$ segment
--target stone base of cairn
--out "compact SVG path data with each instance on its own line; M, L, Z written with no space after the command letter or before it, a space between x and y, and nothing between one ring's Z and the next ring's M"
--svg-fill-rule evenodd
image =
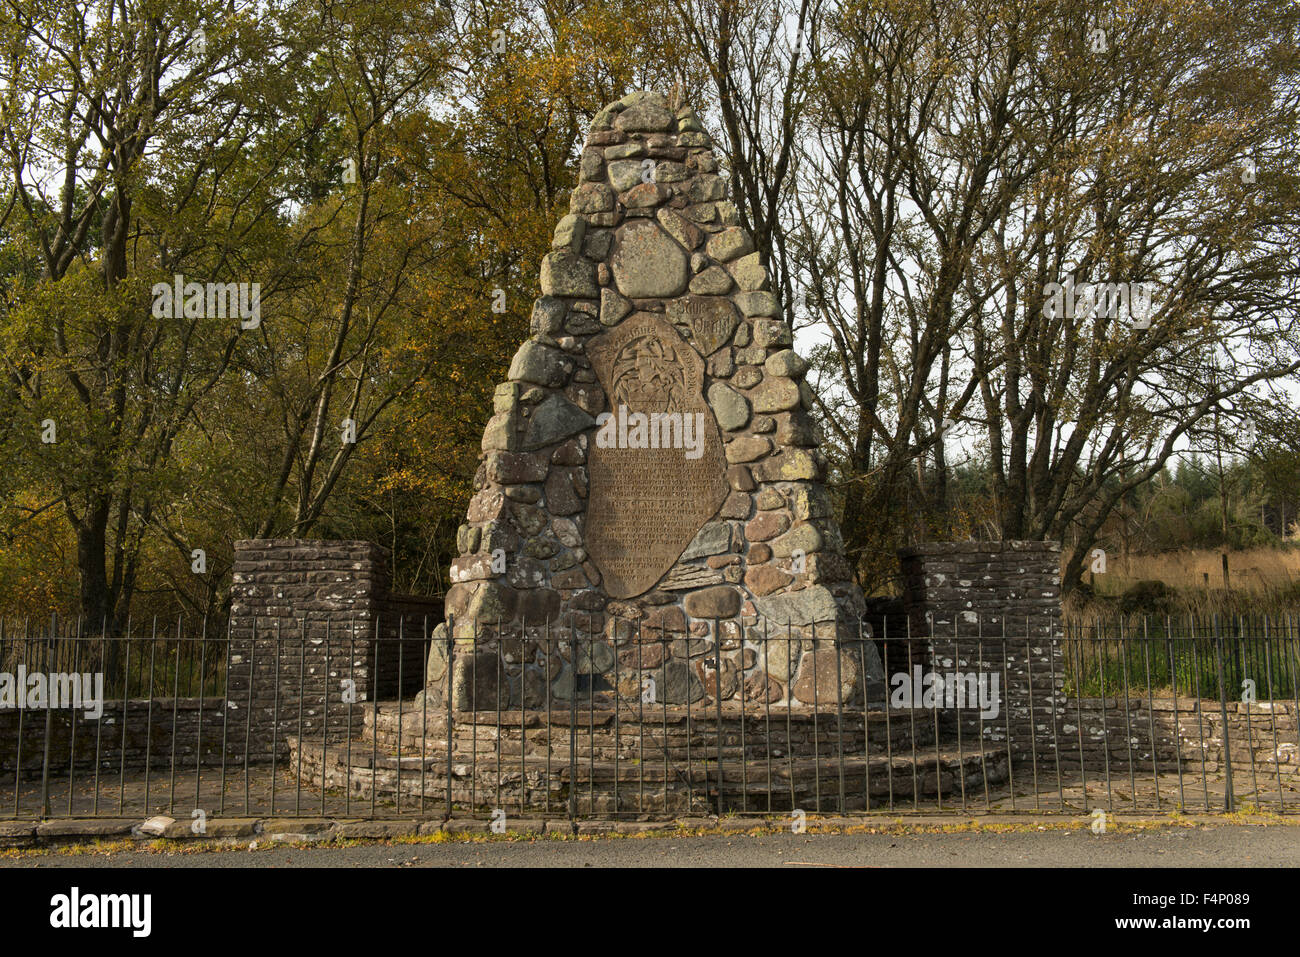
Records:
M955 804L964 789L971 794L1007 780L1008 762L1005 746L946 740L936 748L934 713L922 710L866 711L841 707L822 713L776 705L758 708L646 705L606 708L555 702L551 709L452 713L450 737L446 713L434 714L425 700L367 708L352 742L289 741L291 768L301 766L304 785L377 805L394 814L446 813L449 798L453 813L481 813L498 809L520 816L647 816L785 812L832 813Z

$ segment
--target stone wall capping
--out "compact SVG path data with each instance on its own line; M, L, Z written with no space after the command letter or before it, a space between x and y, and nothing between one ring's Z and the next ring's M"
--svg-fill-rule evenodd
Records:
M997 567L1000 562L1009 560L1006 553L1028 553L1041 552L1060 553L1061 543L1057 541L967 541L965 542L934 542L920 543L900 549L899 556L987 555L988 559L984 564L992 568Z

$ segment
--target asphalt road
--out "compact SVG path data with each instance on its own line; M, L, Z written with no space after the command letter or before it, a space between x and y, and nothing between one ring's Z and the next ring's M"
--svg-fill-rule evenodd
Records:
M40 854L0 860L0 867L216 868L256 866L343 868L374 867L707 867L1045 867L1300 867L1300 827L1224 825L1093 835L1089 830L878 834L772 834L604 839L576 841L537 840L504 842L300 847L276 846L202 853L123 851L110 853Z

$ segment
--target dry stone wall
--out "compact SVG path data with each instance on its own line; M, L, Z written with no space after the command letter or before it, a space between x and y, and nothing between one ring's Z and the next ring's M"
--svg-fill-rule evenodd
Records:
M130 770L172 768L191 771L197 763L203 767L220 767L224 759L236 763L243 760L242 726L233 737L226 729L227 703L223 697L199 698L164 698L103 701L103 716L95 720L76 710L56 710L49 720L48 760L50 772L56 778L71 771L77 774ZM39 780L46 763L46 710L29 711L0 710L0 774L12 782L15 769L22 780Z
M442 619L442 600L390 593L387 549L370 542L264 539L235 542L227 696L242 733L248 727L253 757L283 750L286 734L341 740L355 732L355 706L363 702L414 696L422 685L429 635Z
M1068 771L1083 767L1090 773L1101 771L1117 775L1176 772L1180 763L1189 773L1217 773L1230 763L1235 773L1251 776L1237 781L1239 791L1266 794L1279 780L1288 790L1300 782L1300 732L1295 701L1219 703L1218 699L1111 697L1069 698L1059 726L1061 766ZM1204 796L1193 792L1189 805Z
M648 678L671 705L708 700L829 704L879 692L881 674L874 644L858 650L863 599L851 576L825 487L827 465L810 412L813 396L759 251L727 194L710 138L693 111L652 92L627 95L596 116L581 157L579 181L541 267L541 296L534 305L531 332L497 391L448 593L447 608L457 642L451 669L445 642L434 640L427 687L440 693L450 679L456 708L532 705L543 698L548 673L553 695L563 698L593 683L619 694L642 695ZM763 637L778 634L791 643L770 655Z

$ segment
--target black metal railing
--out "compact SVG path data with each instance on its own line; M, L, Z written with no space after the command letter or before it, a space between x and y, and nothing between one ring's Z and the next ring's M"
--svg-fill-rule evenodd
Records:
M1291 814L1300 807L1300 636L1293 620L1199 624L1158 621L1099 622L1052 637L974 618L947 635L811 629L749 619L697 622L677 630L626 624L456 625L423 618L365 621L313 616L291 627L151 621L108 635L77 622L0 623L0 817L415 816L512 815L567 818L806 813L1221 811L1250 806Z

